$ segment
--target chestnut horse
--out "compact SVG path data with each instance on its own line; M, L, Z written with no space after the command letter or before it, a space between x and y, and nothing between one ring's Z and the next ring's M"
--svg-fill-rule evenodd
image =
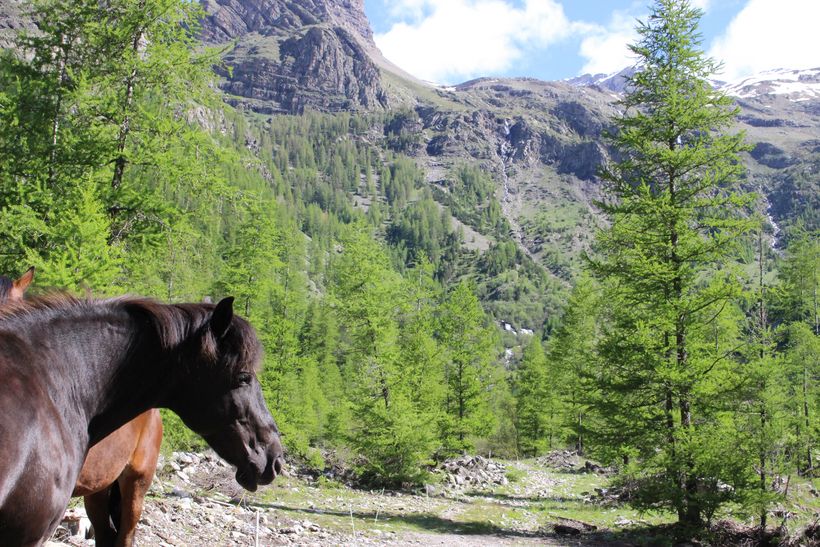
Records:
M96 546L129 547L133 545L137 524L141 515L144 498L153 479L159 454L162 437L162 422L159 410L151 409L122 426L90 449L72 494L73 497L83 496L85 508L94 530ZM6 302L21 301L34 276L33 266L17 280L12 280L5 276L0 276L0 306Z
M19 279L13 280L4 275L0 275L0 306L7 302L21 301L26 290L33 280L34 274L34 267L30 267Z
M252 326L233 314L233 298L225 298L217 304L187 304L165 305L146 299L79 300L62 295L19 302L7 303L0 311L0 435L3 456L0 460L0 545L38 545L48 538L61 520L89 448L150 408L169 408L231 464L237 466L236 479L243 488L254 491L258 485L271 483L284 464L277 426L266 407L256 373L262 350Z

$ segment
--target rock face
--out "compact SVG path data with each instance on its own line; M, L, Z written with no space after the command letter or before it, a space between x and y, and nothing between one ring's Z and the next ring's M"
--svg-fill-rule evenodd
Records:
M19 31L24 30L32 31L36 28L30 19L25 16L23 4L22 0L4 0L0 5L0 48L5 48L10 47L13 43L14 38Z
M204 0L203 5L209 14L203 26L203 38L209 43L221 43L253 33L270 34L275 31L296 32L309 26L323 23L345 28L369 44L374 45L372 31L365 14L363 0L301 0L297 2L278 0Z
M302 35L296 35L279 42L279 59L256 56L229 55L225 61L232 66L232 74L221 72L227 78L223 88L230 96L229 102L238 103L247 102L254 110L267 113L275 112L300 113L307 107L325 111L356 110L362 108L377 108L387 105L387 96L381 88L379 71L366 55L362 47L349 31L341 27L325 28L314 26Z
M209 14L203 22L203 40L212 44L236 43L225 58L225 67L219 71L225 80L222 86L232 104L245 106L259 112L301 113L306 107L326 111L373 109L387 107L387 95L381 86L381 75L370 54L375 48L371 30L364 13L362 0L303 0L299 2L276 0L209 0L204 4Z

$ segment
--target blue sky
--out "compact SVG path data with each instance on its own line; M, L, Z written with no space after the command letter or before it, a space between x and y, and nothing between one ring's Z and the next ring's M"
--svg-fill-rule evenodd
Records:
M451 84L482 76L529 76L547 80L563 79L586 73L612 73L632 63L625 45L634 40L635 19L647 15L649 1L617 0L365 0L365 9L373 27L377 44L388 59L419 78L443 84ZM726 64L722 79L734 80L773 68L820 68L820 34L816 27L820 17L820 0L690 0L705 12L701 22L704 50Z

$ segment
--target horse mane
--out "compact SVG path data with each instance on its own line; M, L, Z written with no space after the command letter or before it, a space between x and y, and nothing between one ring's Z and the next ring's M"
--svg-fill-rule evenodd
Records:
M9 295L13 286L13 281L8 277L0 274L0 304L4 303L9 297Z
M19 324L29 322L34 319L43 320L58 318L72 318L103 317L122 312L148 327L156 334L160 346L166 350L174 349L190 339L197 331L202 331L202 348L209 360L216 362L218 356L217 349L220 343L207 326L216 305L187 303L179 304L163 304L153 299L129 295L105 299L79 298L67 293L56 292L22 301L6 302L0 310L0 328L7 326L13 329ZM229 343L233 352L238 353L237 358L227 360L232 372L256 371L261 361L262 349L252 326L241 317L234 315L230 326L224 337L224 343Z
M52 311L60 310L74 306L78 307L87 302L87 299L80 299L64 292L53 292L45 295L23 300L5 302L3 307L0 310L0 321L4 321L18 319L23 319L31 315L38 315Z

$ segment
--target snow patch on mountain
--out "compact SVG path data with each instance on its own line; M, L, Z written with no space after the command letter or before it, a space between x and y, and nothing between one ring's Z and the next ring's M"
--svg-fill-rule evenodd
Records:
M773 95L782 96L793 102L807 101L820 98L820 68L798 70L788 69L777 69L765 71L755 75L734 81L726 82L718 80L711 80L713 85L727 94L734 97L744 99L755 98L767 95ZM606 74L586 74L564 81L579 87L593 86L619 94L623 93L627 77L635 74L635 67L629 67L617 72Z
M766 95L780 95L792 101L797 102L820 98L820 68L800 70L778 69L763 72L759 74L736 81L723 84L720 88L728 95L743 99L754 98Z
M627 82L626 78L635 74L635 67L628 67L619 71L607 74L603 73L591 75L592 74L586 74L576 77L563 80L578 87L584 87L593 86L614 92L619 94L623 92Z

